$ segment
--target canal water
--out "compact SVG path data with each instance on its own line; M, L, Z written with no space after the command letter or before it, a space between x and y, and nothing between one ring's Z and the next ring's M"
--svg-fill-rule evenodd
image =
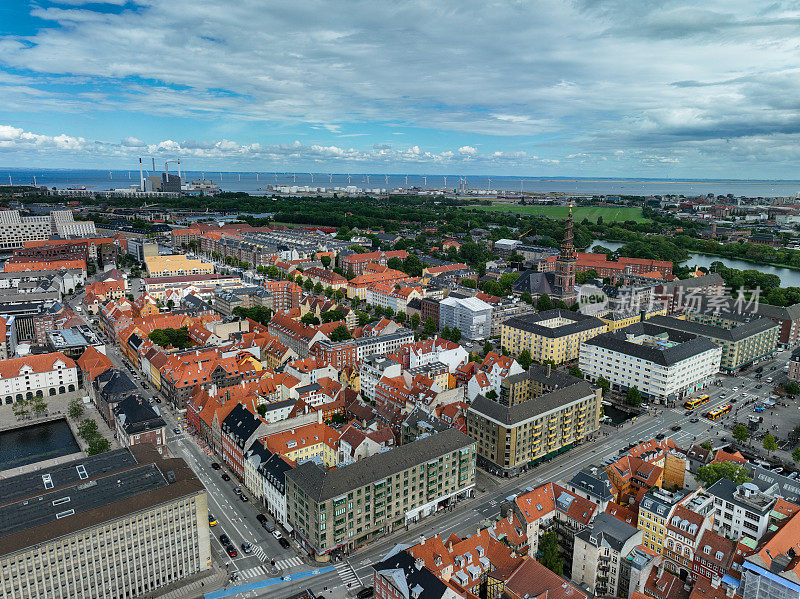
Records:
M742 270L757 270L763 273L779 275L783 287L800 287L800 270L796 270L782 267L758 264L742 260L692 253L683 265L710 268L712 262L718 261L723 263L727 267ZM612 250L617 250L625 244L623 243L596 239L590 244L589 248L599 245Z
M39 461L51 459L78 452L80 448L66 420L62 419L44 423L36 424L0 432L0 470L12 469Z

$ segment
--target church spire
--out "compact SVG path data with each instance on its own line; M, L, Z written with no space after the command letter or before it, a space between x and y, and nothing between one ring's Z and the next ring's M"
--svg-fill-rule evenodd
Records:
M562 253L566 251L574 251L573 221L573 214L572 210L573 206L570 204L568 217L567 222L565 228L564 237L561 245Z

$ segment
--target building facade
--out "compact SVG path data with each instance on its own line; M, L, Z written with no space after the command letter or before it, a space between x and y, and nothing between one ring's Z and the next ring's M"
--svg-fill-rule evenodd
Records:
M555 309L537 313L514 317L507 320L501 326L501 345L512 355L518 355L525 349L529 350L532 358L541 363L550 360L554 363L559 364L577 359L581 343L607 331L607 325L597 318L568 310Z
M471 495L475 478L475 445L473 440L453 428L369 457L345 466L328 470L311 461L304 462L286 474L286 495L288 519L303 547L322 561L326 561L330 552L336 549L351 551L371 541Z
M89 457L5 479L2 483L0 510L0 548L0 595L6 599L49 599L55 597L120 599L153 595L157 589L209 569L212 563L206 489L183 460L162 458L152 447L145 445Z

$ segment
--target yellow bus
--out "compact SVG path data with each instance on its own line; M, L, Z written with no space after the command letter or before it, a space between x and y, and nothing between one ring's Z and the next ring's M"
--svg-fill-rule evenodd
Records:
M709 402L710 398L710 395L704 395L699 397L687 400L684 404L684 408L689 409L693 409Z
M711 420L715 420L730 412L732 409L732 404L727 404L725 405L710 411L705 414L705 417Z

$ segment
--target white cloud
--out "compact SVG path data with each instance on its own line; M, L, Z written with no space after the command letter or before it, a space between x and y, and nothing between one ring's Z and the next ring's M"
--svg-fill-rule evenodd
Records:
M463 146L458 149L459 153L466 156L473 156L477 154L477 150L475 147L469 146Z
M439 140L456 131L461 148L493 147L504 153L494 160L533 161L534 157L591 164L621 148L614 165L639 165L643 153L679 160L697 170L740 159L742 149L769 138L794 139L800 136L800 119L794 98L800 93L797 11L789 2L760 3L742 0L709 0L700 7L687 0L659 2L541 0L533 11L526 3L478 3L466 10L460 0L444 0L434 5L422 0L397 4L355 0L346 9L325 0L275 0L265 5L261 0L170 0L166 2L109 0L123 9L97 10L91 0L61 0L53 6L33 5L32 13L47 24L28 36L0 36L0 89L4 111L13 114L117 114L171 118L185 129L163 129L178 139L227 136L262 123L272 131L286 131L299 124L314 131L309 138L330 149L333 135L359 136L370 125L381 129L373 139L385 139L387 127L403 127L409 147L387 153L399 159L431 159L422 148L433 130ZM159 152L234 152L247 156L257 152L253 147L226 148L223 139L204 149L164 139L147 143ZM461 157L488 160L487 155L464 153L443 142L430 156L454 152ZM368 154L370 150L341 148L335 159ZM718 153L695 153L724 140L741 140L736 144L718 143ZM73 143L53 138L43 144ZM511 156L523 146L528 156Z

